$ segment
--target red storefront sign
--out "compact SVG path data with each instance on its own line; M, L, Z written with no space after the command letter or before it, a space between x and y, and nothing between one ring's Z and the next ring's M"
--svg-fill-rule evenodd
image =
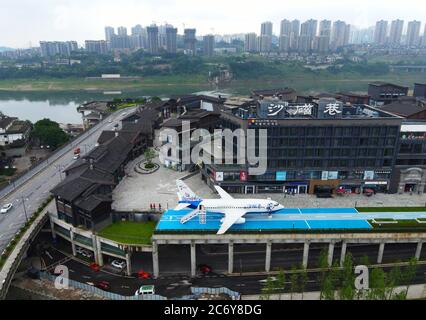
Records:
M240 181L247 181L247 172L245 171L240 171Z

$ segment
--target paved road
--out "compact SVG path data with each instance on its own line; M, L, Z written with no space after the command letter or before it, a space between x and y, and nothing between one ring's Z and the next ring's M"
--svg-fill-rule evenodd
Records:
M115 124L119 123L121 119L136 109L134 107L114 113L101 123L86 132L61 150L54 154L42 163L15 182L15 186L11 185L0 192L0 204L13 203L13 208L6 214L0 214L0 251L1 253L16 233L26 221L26 215L29 219L34 212L49 195L50 190L56 186L66 176L62 171L73 162L73 151L75 147L80 147L82 155L90 151L95 145L102 131L107 130L112 130Z
M60 261L69 268L69 272L70 279L84 283L92 283L98 281L108 281L111 287L111 291L118 294L130 296L142 285L151 284L155 285L156 293L171 298L190 294L190 286L219 288L220 287L225 287L243 294L259 294L266 281L266 275L260 275L242 276L236 275L232 276L216 273L206 276L198 276L194 278L187 276L171 274L171 275L162 277L156 280L143 280L121 276L103 272L95 272L88 267L81 263L72 259L67 259L65 255L53 249L48 249L50 255L42 254L43 259L47 265ZM320 273L313 271L308 273L309 279L306 286L306 291L314 291L319 289L318 279ZM419 264L416 276L411 283L414 284L425 282L426 264ZM289 278L287 274L287 279L285 292L289 292L290 285ZM392 253L396 258L400 251L396 251ZM386 272L390 271L391 267L383 267ZM365 252L366 248L359 248Z

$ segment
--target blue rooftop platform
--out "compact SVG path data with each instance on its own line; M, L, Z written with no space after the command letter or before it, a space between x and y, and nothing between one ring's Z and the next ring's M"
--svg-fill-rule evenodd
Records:
M309 230L334 229L338 230L347 229L372 229L372 226L366 220L358 219L351 220L345 219L339 219L338 214L358 214L357 210L353 208L285 208L274 213L270 216L264 213L249 213L245 215L246 221L244 224L235 224L228 230L233 231L253 231L257 232L279 230ZM156 228L156 231L164 232L171 231L217 231L220 227L221 223L220 221L224 215L216 212L207 212L204 224L200 222L199 216L194 218L183 224L180 223L180 219L192 210L182 210L178 211L172 210L168 210L163 215ZM311 216L313 220L299 220L293 217L300 214L307 214ZM330 220L325 216L321 214L336 215L335 219Z

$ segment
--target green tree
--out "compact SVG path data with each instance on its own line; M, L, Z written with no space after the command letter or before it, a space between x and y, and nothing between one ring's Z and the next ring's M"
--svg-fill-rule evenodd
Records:
M324 297L323 296L323 292L322 291L324 287L325 283L324 284L327 274L327 269L329 268L328 263L328 250L324 247L320 252L318 263L318 265L321 270L320 272L317 280L320 286L320 298Z
M417 272L418 264L418 260L414 257L409 260L409 263L402 274L402 276L401 280L405 283L406 283L407 287L405 294L405 299L407 295L410 285L410 284L413 280Z
M353 264L353 259L351 253L347 253L344 260L342 273L341 274L342 279L341 280L341 286L339 291L339 295L340 299L345 300L353 300L356 292L355 289L355 278Z
M276 285L275 282L271 276L268 276L267 280L266 278L266 282L261 291L261 294L260 299L265 300L269 300L271 295L272 294L274 293Z
M320 299L323 300L334 300L334 281L332 272L328 272L325 276L322 282L321 287Z
M57 122L45 118L36 122L34 125L34 128L31 134L32 139L36 139L42 145L47 145L51 147L51 149L55 149L67 142L69 140L69 136L62 130Z
M145 160L149 163L147 164L152 164L152 160L154 159L156 155L154 150L151 148L147 148L144 153Z
M371 271L370 276L370 288L367 297L370 300L385 300L386 296L386 282L385 277L386 279L385 272L380 268L375 268Z
M278 274L275 283L277 291L278 289L279 291L279 298L281 301L281 296L282 292L284 292L285 287L286 277L282 269L281 268Z
M297 292L298 290L298 271L296 266L293 266L291 270L292 273L290 277L290 291L291 301L293 298L293 294Z
M396 266L391 269L391 270L386 276L386 295L387 299L395 299L395 297L399 294L394 295L394 288L399 285L402 276L400 268Z
M304 297L304 293L306 286L306 285L309 279L307 271L307 269L302 265L300 269L301 269L301 271L299 275L299 289L302 295L302 301Z

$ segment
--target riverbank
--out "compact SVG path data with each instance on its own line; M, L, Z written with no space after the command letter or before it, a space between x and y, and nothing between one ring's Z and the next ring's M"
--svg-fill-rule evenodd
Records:
M41 92L78 92L93 93L114 92L118 91L130 94L142 91L149 95L168 96L176 94L183 94L202 91L219 90L235 94L249 94L252 89L261 88L283 87L288 86L298 91L306 94L311 93L344 91L361 92L367 92L368 82L379 81L384 81L412 87L415 82L424 82L426 73L402 72L394 72L383 75L373 76L363 76L359 74L341 74L329 75L306 73L293 74L282 77L275 76L252 79L242 79L234 80L221 87L217 88L209 83L206 77L199 75L165 76L155 76L138 79L109 80L80 78L53 79L32 79L0 80L0 92L32 93Z

